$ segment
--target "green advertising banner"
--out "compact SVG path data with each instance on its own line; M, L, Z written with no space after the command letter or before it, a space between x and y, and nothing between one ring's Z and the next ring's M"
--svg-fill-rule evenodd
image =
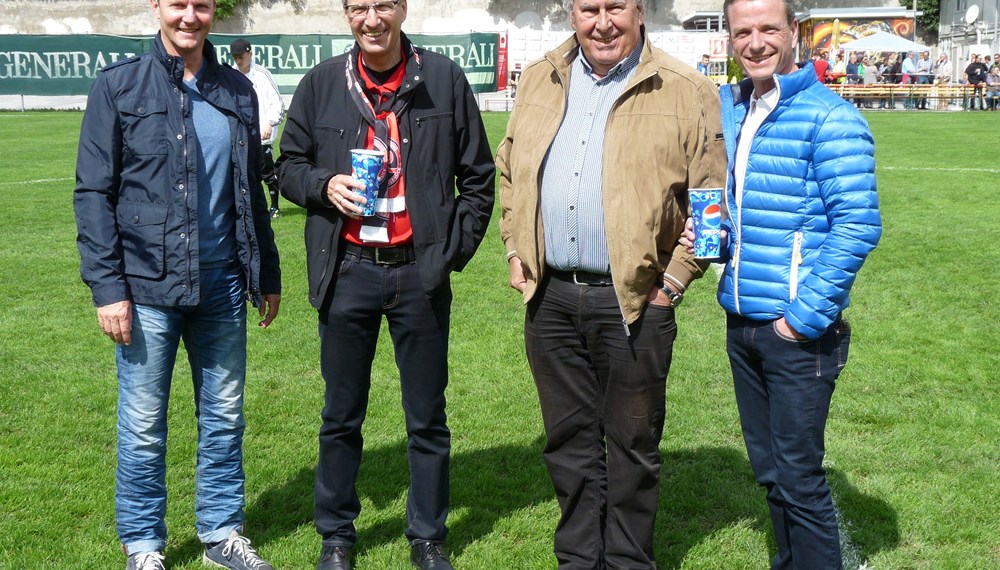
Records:
M150 49L152 39L101 35L0 35L0 95L86 95L97 72L107 64L143 53ZM353 37L349 35L305 35L275 34L239 35L211 34L210 38L221 61L231 63L228 46L236 38L243 37L253 44L254 60L272 72L283 94L292 94L302 76L320 61L352 49ZM408 36L416 45L447 56L463 68L475 93L496 91L499 35L495 33L442 34L413 34Z

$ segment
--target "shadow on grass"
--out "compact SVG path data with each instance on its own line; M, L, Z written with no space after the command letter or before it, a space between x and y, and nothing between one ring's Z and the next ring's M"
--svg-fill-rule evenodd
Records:
M830 468L827 472L827 478L832 488L837 507L842 517L846 522L846 528L849 539L856 547L861 558L858 562L863 562L883 550L891 550L899 545L900 538L896 511L887 503L878 497L862 493L848 481L847 477L841 470Z
M743 451L724 446L664 452L655 546L655 554L660 568L680 568L691 550L720 531L742 524L768 535L769 559L774 553L775 547L763 489L757 485ZM519 510L555 499L542 457L543 439L540 435L531 444L502 446L462 453L453 453L451 461L451 504L453 512L461 510L461 517L451 517L448 547L456 556L494 529L495 524ZM313 468L301 468L288 480L267 490L247 508L248 534L258 546L281 538L313 522ZM858 491L841 470L831 469L827 473L841 514L848 522L848 536L858 550L859 563L899 544L896 512L884 500ZM357 486L364 503L380 510L400 502L410 487L405 439L395 444L365 451ZM356 554L404 539L405 514L401 505L398 512L378 517L379 522L360 528ZM200 557L203 546L194 538L171 550L173 559L188 562ZM547 527L555 528L555 519Z
M503 446L462 453L453 453L451 459L451 511L463 510L461 517L450 517L448 547L457 556L478 538L491 532L496 523L517 510L551 500L553 493L541 456L543 441L539 438L531 444ZM289 480L269 488L248 506L246 516L249 537L259 546L296 532L303 525L311 525L313 521L314 468L300 468ZM385 509L400 501L410 487L405 438L394 445L365 449L357 483L358 492L366 508ZM379 522L359 527L356 555L361 557L369 549L402 540L406 524L404 506L399 506L399 511L377 517ZM172 549L172 559L190 562L200 555L202 547L195 539ZM319 541L317 536L316 547L318 553Z
M764 489L754 480L750 466L742 451L722 446L664 453L661 475L661 493L654 547L659 568L680 568L689 551L719 531L741 524L767 534L769 546L768 560L776 551ZM862 493L848 481L844 472L829 468L828 477L840 514L847 522L847 534L857 551L845 553L845 568L853 568L883 550L895 548L900 541L896 514L890 505L880 498Z
M746 457L740 450L726 447L704 447L688 450L668 451L662 455L661 486L654 550L659 568L679 568L690 550L717 532L745 521L758 530L770 529L770 521L763 494L753 477Z

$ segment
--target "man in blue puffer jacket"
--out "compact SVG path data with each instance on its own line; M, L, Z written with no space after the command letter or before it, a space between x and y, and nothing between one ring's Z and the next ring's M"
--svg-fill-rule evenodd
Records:
M724 0L733 53L751 79L721 88L723 126L730 168L726 196L729 209L727 262L719 288L718 300L728 314L727 343L743 433L753 471L759 483L766 488L778 549L772 569L842 568L836 515L823 468L825 426L835 382L847 359L851 329L840 314L849 304L848 293L867 255L877 245L881 232L874 171L874 144L868 125L855 108L818 82L811 63L797 71L794 56L798 25L790 5L782 0ZM689 228L681 242L688 246L693 235Z

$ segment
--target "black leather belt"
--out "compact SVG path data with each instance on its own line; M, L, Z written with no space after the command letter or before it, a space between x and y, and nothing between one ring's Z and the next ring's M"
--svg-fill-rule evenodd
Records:
M389 266L413 263L416 259L414 250L412 245L376 247L363 246L344 241L342 244L343 249L346 253L355 255L362 259L371 261L375 264Z
M613 286L612 276L601 274L583 271L565 271L548 268L550 275L555 279L580 285L595 286Z

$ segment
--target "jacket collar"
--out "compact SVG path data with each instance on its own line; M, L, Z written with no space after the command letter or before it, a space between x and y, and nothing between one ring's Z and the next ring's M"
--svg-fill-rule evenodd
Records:
M810 87L818 81L812 61L790 74L774 76L780 97L778 105ZM752 79L744 79L737 84L729 86L729 97L724 97L724 102L729 98L734 106L740 105L747 106L753 93Z
M552 65L564 84L567 85L572 64L580 49L580 44L574 34L559 46L545 55L545 59ZM640 31L643 41L639 61L632 79L626 87L626 91L638 82L645 79L654 73L652 70L654 65L652 46L644 24Z
M152 52L156 60L162 64L173 79L178 84L183 81L184 71L184 59L179 56L174 56L167 53L162 42L161 34L158 32L154 38ZM208 78L219 64L216 55L215 49L212 43L206 39L203 48L203 66L205 73L201 74L203 78Z

